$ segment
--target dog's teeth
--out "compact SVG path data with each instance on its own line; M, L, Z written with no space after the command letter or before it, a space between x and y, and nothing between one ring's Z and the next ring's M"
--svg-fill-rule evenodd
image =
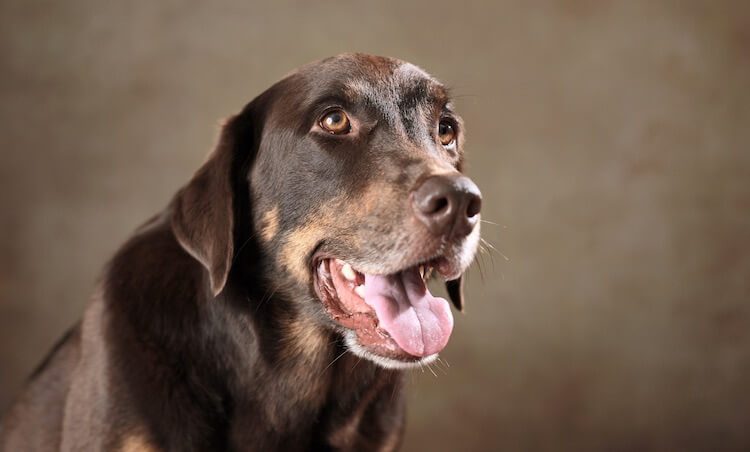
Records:
M419 268L419 273L422 278L424 278L425 274L425 267L424 265L420 265Z
M344 264L341 268L341 272L344 277L349 281L355 281L356 277L356 275L354 271L351 266L352 265L346 264Z
M364 285L359 285L354 288L354 291L359 297L364 299L365 297L365 289Z

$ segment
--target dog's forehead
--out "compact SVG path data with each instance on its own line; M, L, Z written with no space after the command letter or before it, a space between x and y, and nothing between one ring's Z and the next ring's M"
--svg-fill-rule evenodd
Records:
M344 81L344 86L346 90L355 95L366 98L391 96L400 94L417 86L439 90L443 86L425 71L412 63L396 61L394 65L385 70L377 72L369 72Z
M296 78L305 85L304 89L296 91L305 98L299 100L303 103L313 103L319 99L329 97L344 97L354 102L365 102L379 107L386 112L409 106L413 108L420 104L446 104L449 100L448 90L436 79L419 67L411 63L392 58L361 54L343 54L306 65L290 76Z

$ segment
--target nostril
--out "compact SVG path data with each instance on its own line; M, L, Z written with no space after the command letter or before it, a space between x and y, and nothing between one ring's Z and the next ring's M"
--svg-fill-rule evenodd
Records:
M410 195L412 208L417 219L426 226L432 234L451 240L463 237L471 233L478 220L478 215L481 209L482 199L479 190L471 180L460 174L451 174L447 175L433 175L424 180Z
M468 218L471 218L480 213L481 207L482 202L480 197L473 196L468 205L466 213Z
M433 199L433 201L429 204L431 204L428 212L424 213L431 214L436 214L448 208L449 202L446 197L438 197Z

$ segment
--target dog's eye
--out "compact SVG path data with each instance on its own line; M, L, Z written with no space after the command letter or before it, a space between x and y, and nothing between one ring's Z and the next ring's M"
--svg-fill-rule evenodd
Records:
M329 111L323 115L319 122L320 127L331 134L343 134L348 133L351 129L351 123L346 113L340 109L335 109Z
M456 137L456 130L454 125L452 121L444 119L439 122L438 129L438 137L442 145L446 146L450 146L455 143Z

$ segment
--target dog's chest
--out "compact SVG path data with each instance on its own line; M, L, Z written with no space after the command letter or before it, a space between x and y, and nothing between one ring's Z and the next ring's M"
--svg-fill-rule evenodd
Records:
M245 404L237 410L232 429L233 442L239 450L314 450L334 448L338 450L392 450L387 444L396 444L402 430L403 406L401 375L374 366L348 354L324 370L300 372L298 368L289 373L276 373L273 379L264 382L261 396L253 403ZM263 438L264 445L257 444L258 438Z

